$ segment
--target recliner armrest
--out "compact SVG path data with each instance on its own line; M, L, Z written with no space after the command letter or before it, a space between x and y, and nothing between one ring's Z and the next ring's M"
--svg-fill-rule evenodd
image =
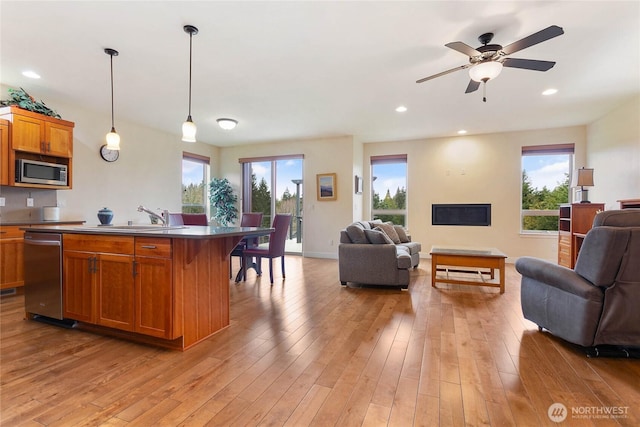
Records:
M520 257L515 264L516 270L523 276L581 297L595 301L602 301L604 291L570 269L541 259L530 257Z

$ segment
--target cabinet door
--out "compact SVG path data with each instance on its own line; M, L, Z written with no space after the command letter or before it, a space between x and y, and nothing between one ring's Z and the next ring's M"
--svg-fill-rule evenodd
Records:
M24 232L17 227L2 227L0 230L0 289L10 288L24 285Z
M12 139L11 143L14 150L24 151L38 153L43 152L45 134L44 129L44 121L27 116L13 115L12 132Z
M9 185L9 128L8 121L0 119L0 185Z
M45 125L45 134L46 152L48 155L64 157L68 158L72 157L72 152L73 130L71 127L55 123L51 123L47 122Z
M71 251L65 250L63 253L63 297L64 317L90 323L95 323L94 297L95 291L95 274L93 271L95 254L87 252Z
M152 336L172 339L172 315L173 311L171 306L172 296L172 265L170 259L145 257L136 257L136 327L134 331Z
M97 324L128 331L134 331L134 287L133 264L133 256L99 253L97 263L97 279L98 301Z

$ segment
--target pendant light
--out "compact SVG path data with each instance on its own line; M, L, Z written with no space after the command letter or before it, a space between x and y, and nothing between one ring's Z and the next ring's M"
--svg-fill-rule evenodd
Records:
M110 56L111 68L111 124L111 128L110 132L106 136L107 148L111 150L120 150L120 137L116 131L114 125L114 101L113 78L113 57L118 56L119 52L116 50L109 48L105 48L104 52Z
M192 69L192 39L193 35L197 34L198 30L195 26L189 25L185 25L183 28L185 32L189 34L190 39L189 58L189 109L188 116L186 120L182 126L182 141L187 142L196 142L196 137L195 139L197 129L195 123L193 123L191 115L191 91Z

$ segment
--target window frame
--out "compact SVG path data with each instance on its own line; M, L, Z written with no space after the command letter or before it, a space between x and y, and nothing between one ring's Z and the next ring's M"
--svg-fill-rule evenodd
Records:
M211 211L209 200L209 191L208 191L210 179L210 157L189 152L183 151L182 156L182 161L186 160L194 163L198 163L203 165L203 181L204 185L203 192L203 202L204 212L209 219ZM184 207L187 206L183 203L183 199L181 195L181 212L184 212ZM184 168L181 172L181 176L184 180ZM183 182L181 186L182 189Z
M575 144L571 143L564 143L560 144L553 144L525 146L521 146L520 167L520 196L519 209L520 217L519 224L520 234L527 235L557 235L559 230L523 230L524 218L530 216L555 216L559 217L559 208L554 210L550 209L523 209L522 191L523 185L523 170L522 165L524 156L547 155L559 155L564 154L569 155L569 160L568 173L569 177L568 199L565 203L571 203L571 184L573 177L573 172L575 160Z
M408 158L407 154L392 154L388 155L372 155L369 160L371 184L371 195L370 206L371 218L374 219L376 215L383 216L404 216L404 226L408 227L409 223L409 219L408 182ZM405 207L402 209L374 209L374 182L375 181L374 170L374 165L395 164L399 164L401 163L405 164Z

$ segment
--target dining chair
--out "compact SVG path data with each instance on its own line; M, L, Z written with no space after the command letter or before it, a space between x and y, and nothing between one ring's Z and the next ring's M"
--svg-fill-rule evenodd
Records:
M208 226L209 224L206 214L202 213L182 213L183 225L193 225Z
M249 257L256 257L256 270L259 277L261 274L261 262L262 258L269 258L269 265L270 281L273 285L273 258L281 257L281 261L282 277L285 278L285 244L288 233L288 229L291 223L291 214L276 214L271 227L275 229L269 236L268 246L266 248L258 247L246 248L244 251L244 258L243 262L245 271ZM245 272L244 277L247 277Z
M258 245L258 237L253 237L251 238L243 238L232 251L230 255L230 260L229 277L232 278L232 258L235 256L240 258L240 268L235 281L238 282L243 279L246 272L243 262L244 262L244 258L243 253L246 248L256 246ZM247 212L242 214L240 225L240 227L259 227L261 226L263 214L260 212Z

